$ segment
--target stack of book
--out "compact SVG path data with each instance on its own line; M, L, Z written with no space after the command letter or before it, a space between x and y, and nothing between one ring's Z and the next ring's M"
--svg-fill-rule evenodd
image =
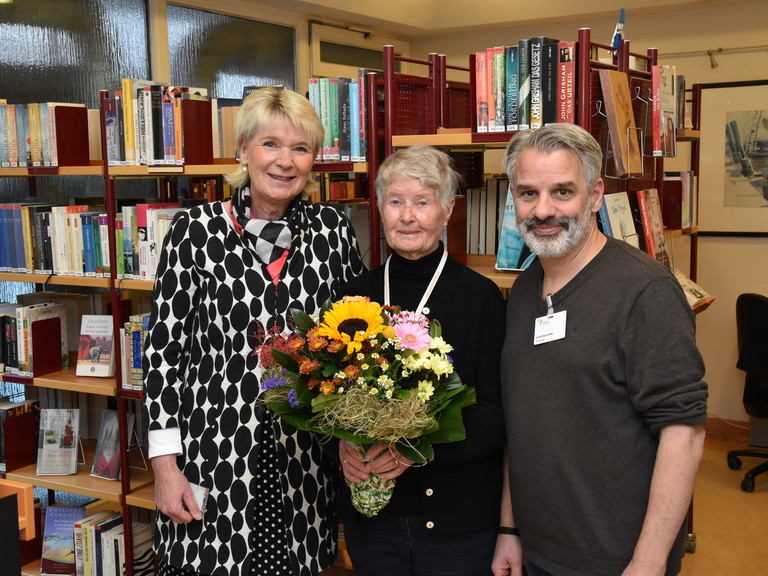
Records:
M475 53L475 101L477 121L475 128L476 132L506 132L538 128L549 123L575 121L575 73L576 57L575 42L560 42L555 39L538 36L519 40L516 45L491 47Z
M367 105L365 93L366 89L365 76L368 71L360 68L358 78L348 78L338 77L309 79L309 98L325 128L325 135L322 147L317 159L324 162L365 162L367 153Z
M122 387L126 390L143 391L143 378L142 359L149 322L149 313L132 314L129 319L120 330L121 370Z
M87 110L82 103L71 103L46 102L42 103L22 103L14 104L0 103L0 168L24 168L70 166L77 165L88 166L91 158L96 159L100 157L100 148L91 151L90 141L99 133L98 110Z

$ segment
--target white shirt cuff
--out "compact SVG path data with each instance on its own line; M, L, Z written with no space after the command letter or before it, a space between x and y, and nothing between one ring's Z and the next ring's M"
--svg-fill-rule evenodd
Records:
M148 433L148 456L150 459L157 456L172 454L178 455L182 453L182 444L181 440L180 429L176 428L171 428L156 430L150 430Z

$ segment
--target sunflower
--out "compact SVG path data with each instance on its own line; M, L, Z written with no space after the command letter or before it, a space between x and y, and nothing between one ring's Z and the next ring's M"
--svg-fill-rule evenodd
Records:
M380 333L385 326L381 315L382 309L379 304L362 299L349 298L335 303L325 314L317 332L317 336L324 336L332 340L342 341L347 347L347 353L351 354L362 349L362 342Z

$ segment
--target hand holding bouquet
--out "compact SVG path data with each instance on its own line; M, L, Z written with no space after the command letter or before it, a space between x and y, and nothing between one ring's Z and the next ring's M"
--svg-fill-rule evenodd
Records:
M262 348L260 360L264 370L262 381L265 402L273 412L298 428L344 439L363 447L378 442L396 446L399 452L417 464L426 463L434 457L432 443L457 441L466 438L460 409L475 402L475 389L464 386L455 372L448 354L453 348L442 339L439 323L430 321L423 315L376 303L364 297L353 296L333 303L326 301L317 319L299 310L291 310L297 333ZM350 483L355 506L361 513L372 516L385 506L394 487L394 480L384 482L374 473L366 482Z

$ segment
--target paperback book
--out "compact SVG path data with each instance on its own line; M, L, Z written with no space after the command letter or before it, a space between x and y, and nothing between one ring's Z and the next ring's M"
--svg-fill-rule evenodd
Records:
M77 473L79 433L79 409L64 408L56 409L42 409L40 415L40 431L38 444L37 467L35 472L39 475L68 475Z
M115 410L107 409L103 411L91 473L92 476L113 480L120 479L120 452L119 429L119 413ZM130 412L127 416L126 430L127 438L131 438L135 415Z
M49 505L46 510L45 524L43 538L40 574L45 575L70 575L76 573L75 562L74 524L84 517L85 508L80 506L59 506Z
M511 190L508 186L507 190L496 261L495 269L502 270L522 270L528 267L535 257L528 248L518 230L514 205Z
M113 377L115 372L115 363L113 329L113 317L109 315L83 315L82 317L77 360L76 375L81 376Z

